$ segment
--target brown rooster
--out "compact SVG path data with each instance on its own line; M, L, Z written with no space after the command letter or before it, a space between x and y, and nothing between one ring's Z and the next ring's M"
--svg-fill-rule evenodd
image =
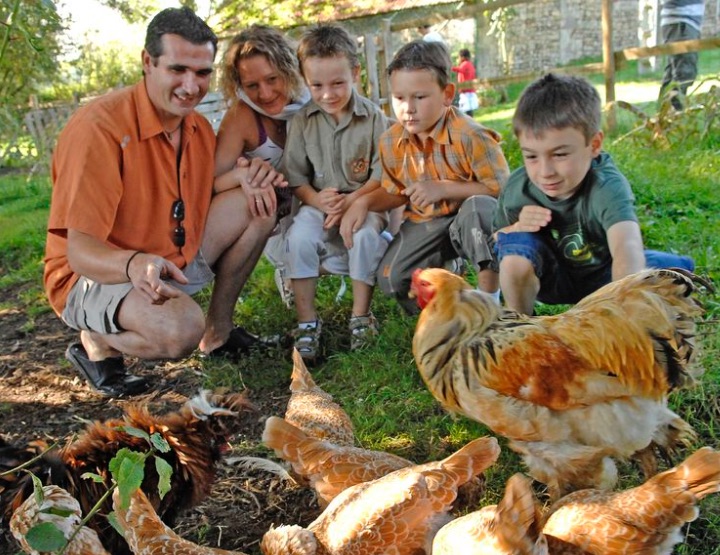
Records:
M49 451L30 464L27 469L39 477L43 484L55 484L66 490L79 501L82 512L86 515L111 485L110 460L123 448L144 452L149 450L148 442L122 430L122 427L133 427L150 434L157 433L165 439L170 447L169 453L155 453L172 467L171 489L161 501L158 492L158 475L153 464L147 464L142 486L154 508L165 522L171 524L180 513L202 501L209 493L215 478L216 466L227 446L226 436L233 431L227 426L238 426L238 412L250 411L252 407L244 394L214 395L204 391L186 403L179 411L160 416L151 415L145 406L129 405L124 418L92 423L75 439L62 448ZM0 478L0 513L6 521L33 491L31 476L15 472ZM88 524L96 530L106 549L114 554L128 553L126 544L102 516L94 516ZM8 462L29 461L32 450L14 449L6 444L0 446L0 472L13 468L6 466ZM101 476L105 483L98 483L81 477L85 473L93 473ZM112 509L109 498L101 511L106 514Z
M349 417L343 409L333 400L332 396L317 386L307 368L299 352L294 348L293 353L293 369L290 388L291 392L285 415L286 420L302 430L311 437L322 440L327 440L338 445L354 445L355 441L353 425Z
M696 318L702 311L692 294L695 289L692 279L671 270L647 270L614 282L591 294L565 313L555 316L527 317L499 307L491 298L474 289L461 278L442 269L427 269L414 273L412 289L422 310L413 339L413 352L418 369L431 393L446 409L464 414L511 440L510 447L522 454L532 476L547 485L553 498L583 487L611 488L617 479L613 457L627 458L639 452L648 475L655 471L647 450L654 445L667 452L686 443L693 434L691 427L667 407L666 396L671 389L691 383Z
M65 548L64 555L109 555L103 546L96 532L86 526L79 526L83 518L79 502L63 489L53 485L43 487L41 492L36 492L28 497L15 511L10 521L10 530L24 552L31 555L40 555L40 552L32 548L26 538L29 530L35 526L47 523L52 524L64 537L66 541L72 540Z
M577 491L561 499L550 508L543 529L553 555L618 554L640 553L650 555L668 555L673 552L673 546L683 540L679 529L686 523L695 520L698 515L697 501L710 494L720 492L720 452L706 447L697 451L681 464L674 468L656 475L640 486L621 492L590 490Z
M355 485L345 490L333 500L318 518L305 529L299 526L282 526L270 530L263 537L261 548L265 555L312 555L316 554L333 555L377 555L389 553L396 555L412 555L431 552L432 539L437 530L449 520L448 512L460 486L485 470L498 459L500 449L495 438L486 437L474 440L442 461L400 469L376 480Z
M433 540L432 555L548 555L547 541L541 531L541 516L529 480L521 474L516 474L511 477L506 486L504 496L498 505L488 506L453 520L440 529Z
M160 518L156 513L152 505L142 490L137 489L131 498L129 507L125 508L121 507L119 491L113 492L113 504L118 522L123 531L125 539L134 555L245 555L240 552L200 546L184 539L171 530Z
M264 444L275 451L276 455L291 464L295 473L306 480L318 495L320 505L324 507L341 492L351 486L376 479L401 468L412 466L413 462L389 453L364 449L359 447L335 444L310 437L297 427L278 417L269 417L266 423L262 438Z

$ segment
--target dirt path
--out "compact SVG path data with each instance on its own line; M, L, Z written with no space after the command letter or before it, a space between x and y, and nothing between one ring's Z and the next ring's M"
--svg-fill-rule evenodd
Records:
M64 350L77 335L66 328L54 314L46 313L30 318L22 300L24 287L0 290L0 312L0 435L9 442L20 444L39 437L62 443L74 433L80 432L88 421L120 416L127 401L109 400L93 392L64 359ZM221 470L219 480L211 497L181 520L176 529L183 537L208 545L259 554L258 545L263 533L274 523L307 524L320 512L311 492L286 483L271 474L226 464ZM161 413L178 407L200 389L202 368L197 360L191 358L180 362L133 363L132 370L152 380L153 390L146 395L134 397L132 401L149 404L153 412ZM287 396L287 387L279 387L277 392L252 399L261 411L255 427L231 442L235 447L229 458L255 453L265 415L283 414ZM0 538L0 553L16 553L17 545L3 529Z

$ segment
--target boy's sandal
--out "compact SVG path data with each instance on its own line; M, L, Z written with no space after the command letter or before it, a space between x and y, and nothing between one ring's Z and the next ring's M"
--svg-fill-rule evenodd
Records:
M364 316L352 316L349 322L349 327L351 334L351 350L357 350L367 345L370 338L378 335L378 326L377 321L372 313L369 313Z
M305 361L314 361L320 354L321 321L317 319L315 328L296 328L292 333L294 340L294 346Z

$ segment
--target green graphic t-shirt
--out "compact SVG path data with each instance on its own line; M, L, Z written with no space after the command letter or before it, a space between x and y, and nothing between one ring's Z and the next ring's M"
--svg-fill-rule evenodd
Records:
M493 225L494 231L518 222L521 209L527 205L538 205L552 210L552 221L539 233L543 234L554 249L560 261L578 277L593 274L608 267L612 262L607 241L607 230L616 223L623 221L637 221L632 190L627 180L619 171L607 153L601 153L592 163L589 171L576 193L570 199L552 200L530 182L524 166L513 172L501 193Z

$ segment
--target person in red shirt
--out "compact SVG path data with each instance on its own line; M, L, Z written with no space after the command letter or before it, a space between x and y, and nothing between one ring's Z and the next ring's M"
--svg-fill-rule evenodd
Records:
M470 59L470 51L464 48L459 51L460 61L459 65L452 67L452 71L458 72L459 96L459 107L460 111L472 117L475 109L479 107L478 99L475 89L470 86L463 87L462 83L475 81L476 76L476 72L473 64Z

